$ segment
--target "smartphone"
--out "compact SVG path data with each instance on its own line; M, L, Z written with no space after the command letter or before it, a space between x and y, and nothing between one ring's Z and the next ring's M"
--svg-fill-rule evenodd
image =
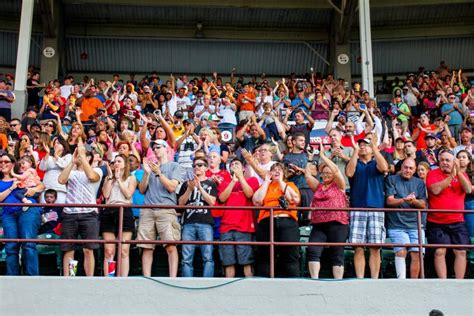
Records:
M154 115L159 116L161 116L161 110L156 110L152 113L154 113Z

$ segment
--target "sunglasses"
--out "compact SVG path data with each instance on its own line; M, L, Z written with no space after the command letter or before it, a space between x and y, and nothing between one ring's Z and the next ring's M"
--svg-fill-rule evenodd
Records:
M20 125L21 124L11 124L8 126L13 127Z
M48 127L54 127L54 125L52 124L44 124L41 126Z
M8 160L0 160L0 164L5 164L12 163L12 161Z
M153 148L153 150L160 149L160 148L164 148L164 146L162 145L155 145Z
M193 168L207 166L206 164L202 163L197 163L193 165Z
M156 126L148 126L148 130L152 129L156 129L158 127Z

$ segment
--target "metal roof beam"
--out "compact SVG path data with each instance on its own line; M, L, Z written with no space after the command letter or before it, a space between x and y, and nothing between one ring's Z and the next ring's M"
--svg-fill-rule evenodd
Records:
M66 27L66 36L97 37L111 38L118 37L163 38L173 39L174 38L195 38L196 27L167 27L152 25L137 25L131 28L127 25L119 24L87 24L87 26L80 24L71 24ZM324 26L320 28L308 29L278 29L246 28L215 28L209 27L203 30L205 40L206 39L249 40L254 40L295 41L309 41L309 42L322 41L327 42L327 33Z
M276 0L221 0L217 1L213 0L182 0L178 1L160 0L136 0L132 1L128 0L62 0L66 5L81 4L102 4L119 5L142 6L170 6L177 7L181 6L192 7L222 7L245 8L290 9L327 9L331 8L326 0Z

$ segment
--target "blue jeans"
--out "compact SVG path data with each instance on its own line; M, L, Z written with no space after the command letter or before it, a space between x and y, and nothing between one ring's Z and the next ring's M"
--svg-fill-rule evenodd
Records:
M201 241L213 241L213 226L208 224L192 223L194 224L185 224L183 227L182 236L182 240ZM184 244L182 248L182 277L193 277L193 262L196 245ZM203 263L203 277L214 277L213 245L199 245L201 251Z
M473 238L474 236L474 213L465 213L464 216L465 221L468 229L469 237ZM470 201L465 203L465 210L474 210L474 201Z
M41 209L36 207L31 207L26 211L19 211L15 213L7 214L3 214L2 218L5 238L10 239L14 238L31 239L36 239L40 225L40 219ZM39 275L39 270L38 255L35 243L6 243L5 247L6 255L6 275L20 275L20 265L19 261L20 247L22 250L22 257L24 265L24 273L27 275Z

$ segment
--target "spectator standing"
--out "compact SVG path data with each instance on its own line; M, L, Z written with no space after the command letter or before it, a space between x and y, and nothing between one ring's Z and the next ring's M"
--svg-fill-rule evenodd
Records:
M462 173L459 164L451 150L442 150L439 154L439 168L431 171L427 176L426 185L428 189L429 197L429 205L430 209L438 209L455 211L464 209L464 202L466 193L471 193L472 189L472 185L466 173ZM429 212L427 219L427 234L428 242L434 244L469 244L469 237L463 213L449 213ZM460 279L464 278L466 267L466 249L453 249L455 258L454 265L454 270L456 278ZM445 258L446 254L446 248L436 248L434 263L438 278L447 278L447 270Z
M322 181L318 181L312 174L312 169L309 163L304 172L305 178L309 186L314 193L311 205L312 210L310 222L312 226L309 242L337 242L342 243L346 241L348 235L349 223L349 216L347 211L326 211L320 209L329 208L347 208L347 200L345 192L345 179L337 165L326 156L322 145L320 145L321 158L319 170ZM344 272L344 247L330 247L331 254L332 272L335 279L342 279ZM324 247L310 246L308 249L308 265L311 278L319 278L320 266L320 259Z
M261 210L258 218L257 241L270 241L270 220L274 220L274 227L275 241L286 242L299 242L300 237L297 211L293 209L300 203L300 197L298 188L294 183L286 181L285 176L285 166L281 163L276 163L270 168L270 173L266 175L265 180L261 186L255 193L253 197L253 202L255 206L273 207L277 208L281 205L279 201L283 196L288 204L286 209L282 209L274 210L272 219L270 219L270 212L266 210ZM282 247L275 247L276 269L276 275L280 277L300 277L299 254L299 247L295 246L284 246ZM258 275L268 277L270 274L270 259L268 247L263 246L258 248L257 257L258 270Z
M204 159L198 158L193 160L194 178L188 181L183 183L179 192L179 205L200 206L212 206L215 204L217 195L217 186L215 182L207 178L206 173L208 166L208 162ZM198 209L186 209L182 217L183 221L183 225L182 240L197 241L213 241L213 230L214 220L210 210L206 208L200 208ZM193 277L193 262L196 245L192 244L184 244L182 247L182 273L183 277ZM214 277L213 245L200 245L201 254L203 261L203 277Z
M474 145L472 142L472 130L470 126L464 126L463 128L462 126L460 138L461 140L461 144L454 148L454 153L457 155L461 150L465 150L469 152L472 156L474 153Z
M60 137L56 137L52 143L52 148L46 147L45 149L46 155L40 162L39 169L44 172L43 182L46 190L51 189L55 190L56 194L56 198L55 201L60 204L65 203L66 199L67 189L66 185L58 183L58 178L64 168L70 164L72 160L72 156L69 151L69 146L66 140ZM44 195L41 200L45 201Z
M452 136L457 140L459 140L459 134L461 130L461 125L463 122L463 114L464 112L462 104L456 101L456 97L453 93L447 94L448 102L442 105L441 110L443 116L449 116L448 126Z
M63 169L58 178L58 184L67 185L66 204L96 204L96 197L98 193L102 176L103 174L101 168L91 168L91 159L86 156L86 150L80 137L77 148L72 161ZM62 228L62 239L76 239L79 235L84 239L98 239L99 235L99 225L98 212L97 208L75 207L67 207L63 209ZM84 269L87 276L94 276L95 260L93 250L98 248L98 244L92 243L83 244L84 260ZM75 244L61 243L61 249L64 253L63 260L63 272L64 276L69 276L69 264L70 260L74 260L74 254Z
M142 180L139 184L139 188L141 193L145 194L145 204L160 205L177 205L178 202L176 192L178 185L183 182L183 172L182 168L179 164L168 159L170 149L168 144L165 140L159 139L152 142L151 145L157 160L156 163L144 159L144 175ZM138 230L137 240L156 240L157 232L162 240L180 240L181 236L181 228L177 220L177 215L175 209L166 209L155 208L151 209L141 209ZM143 248L142 261L142 268L144 276L151 276L151 270L153 259L154 244L138 244L139 247ZM178 266L179 260L176 245L169 244L164 246L168 256L169 277L177 277Z
M7 89L6 81L2 79L0 79L0 116L2 116L8 121L12 120L11 119L11 106L15 99L15 95L11 91Z
M22 238L23 239L36 239L39 230L41 209L34 207L30 207L23 212L22 207L3 206L2 219L5 238L10 239ZM38 255L35 243L28 242L23 244L15 243L5 243L6 261L6 275L20 275L20 248L22 251L22 258L24 265L24 273L27 275L39 275ZM11 175L15 162L15 158L11 155L4 153L0 155L0 202L9 203L22 203L14 196L18 182ZM30 188L26 194L32 203L37 203L31 196L42 191L44 187L42 183L34 188Z
M308 163L308 156L305 150L306 148L306 143L304 134L300 133L294 133L292 139L293 147L291 152L287 153L283 158L282 162L288 166L288 181L292 182L298 187L300 194L300 207L309 207L313 198L313 193L305 179L304 173L302 172ZM305 213L301 214L303 218L307 218L308 212L303 212Z
M384 175L388 170L388 163L381 154L374 140L360 139L357 145L353 140L354 153L347 165L346 171L351 187L350 206L356 208L367 208L368 212L354 211L350 213L350 230L349 241L352 243L367 243L382 244L385 240L384 213L371 211L370 208L384 208ZM370 248L370 257L369 262L371 278L378 278L380 269L381 258L380 257L380 247L375 246ZM357 278L363 278L365 270L365 256L363 247L355 247L354 264Z
M130 172L130 164L127 156L121 154L117 155L112 163L112 168L108 165L108 172L102 188L102 193L107 205L117 205L116 207L103 209L100 215L100 229L104 240L115 240L118 235L119 211L120 205L128 204L132 204L132 196L137 186L137 180ZM135 230L135 226L133 214L131 208L127 207L123 207L123 229L122 240L131 240ZM104 244L104 260L103 264L104 272L104 276L109 276L108 266L109 262L114 260L116 249L116 244ZM121 258L122 267L120 276L124 277L128 276L129 268L129 258L130 244L124 244L122 247L122 254Z
M409 208L417 208L422 209L426 208L426 188L422 179L414 177L416 170L416 161L412 158L406 158L402 164L400 174L393 175L389 177L386 183L386 202L388 206L402 209ZM387 225L388 235L392 243L407 244L415 244L419 243L418 227L417 216L417 212L387 212ZM406 263L407 249L404 247L395 247L395 266L398 279L406 279ZM410 247L408 250L411 259L410 274L410 278L418 278L420 272L419 247ZM426 216L423 212L422 229L424 230L426 223Z
M253 206L252 199L254 193L259 187L258 181L255 177L245 178L243 174L243 164L238 158L234 158L230 163L230 167L232 179L230 182L224 182L220 188L218 198L219 202L226 206ZM228 210L224 209L215 212L215 216L221 217L220 236L221 241L233 241L248 242L253 240L252 235L255 231L255 227L252 212L251 210ZM220 257L225 270L225 277L235 277L235 264L243 266L244 276L249 277L253 276L252 266L254 259L254 252L252 246L248 245L220 245L219 248Z

